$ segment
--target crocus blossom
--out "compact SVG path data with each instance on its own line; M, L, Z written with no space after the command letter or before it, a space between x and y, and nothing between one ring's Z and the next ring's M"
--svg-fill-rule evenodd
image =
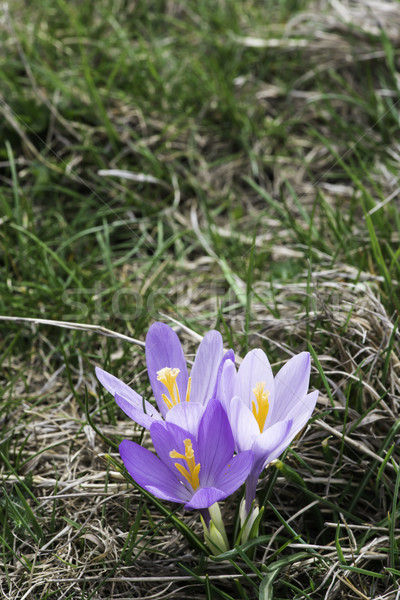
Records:
M278 457L307 423L315 407L319 391L308 393L310 373L310 356L308 352L303 352L291 358L274 377L268 358L261 349L254 349L246 355L237 372L234 363L229 356L223 363L219 373L216 392L227 413L231 424L237 451L252 450L254 458L253 465L246 483L246 512L248 513L255 497L257 481L261 472L267 464Z
M214 394L218 371L223 355L223 345L221 335L215 330L209 331L204 337L198 348L189 378L186 362L178 336L170 327L158 321L151 326L146 337L145 350L148 374L159 411L131 388L116 377L97 367L96 374L102 385L113 394L118 405L134 421L148 429L156 422L160 422L164 419L194 433L197 429L206 404Z
M148 450L129 440L122 441L119 448L121 457L129 473L138 484L157 497L165 500L185 504L185 509L204 509L227 497L240 487L249 474L253 460L252 452L248 450L234 455L235 445L229 421L225 412L220 403L214 399L206 407L200 420L196 435L171 422L165 421L152 422L150 432L158 457Z

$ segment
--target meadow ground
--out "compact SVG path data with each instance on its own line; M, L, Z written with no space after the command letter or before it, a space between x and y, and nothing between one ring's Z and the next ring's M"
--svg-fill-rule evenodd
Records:
M175 599L348 600L399 600L400 370L399 297L400 9L399 1L215 0L105 0L32 2L15 0L0 5L0 267L0 367L0 597L8 600ZM284 456L284 470L270 465L260 481L258 497L265 510L259 536L251 549L238 547L222 557L206 556L198 515L144 496L119 467L118 444L123 437L149 444L149 437L129 420L94 378L96 364L112 372L151 400L142 344L149 325L157 319L175 326L191 359L200 335L216 327L239 357L255 346L264 348L276 370L294 353L309 349L312 355L311 387L321 391L314 416ZM232 529L240 493L223 504L224 517ZM55 320L80 324L78 330L56 325Z

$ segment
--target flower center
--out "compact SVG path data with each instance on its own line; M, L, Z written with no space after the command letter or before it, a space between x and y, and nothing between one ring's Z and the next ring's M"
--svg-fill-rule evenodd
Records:
M263 430L269 409L269 392L264 390L265 386L265 382L258 382L252 390L255 396L256 402L252 401L252 412L256 419L261 433L263 432Z
M195 491L199 486L199 479L200 463L196 464L191 439L184 439L185 449L185 455L181 454L174 450L170 452L170 457L183 459L187 463L187 468L181 464L175 461L174 465Z
M169 396L169 398L166 394L162 394L162 397L169 410L170 409L181 402L180 398L179 391L176 381L177 376L180 372L180 368L175 368L165 367L157 372L157 380L164 384L166 386ZM191 382L191 378L189 378L188 383L186 397L186 401L189 401L190 397Z

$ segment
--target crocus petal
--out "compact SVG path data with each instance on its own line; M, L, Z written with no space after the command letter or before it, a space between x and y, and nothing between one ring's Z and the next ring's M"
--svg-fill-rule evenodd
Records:
M289 435L292 424L292 421L280 422L272 426L262 434L257 437L253 444L252 448L254 460L250 473L246 481L246 513L248 514L256 494L256 488L259 476L264 467L271 461L279 456L283 450L289 443L285 444L288 435Z
M238 489L242 485L249 474L253 463L253 453L250 451L244 451L233 457L229 462L221 473L216 484L219 488L223 489L226 497L230 495Z
M218 396L218 391L220 386L220 382L223 370L226 363L227 362L231 362L234 366L235 362L235 357L233 349L229 349L223 356L220 362L218 369L217 376L213 393L213 398Z
M117 393L131 402L131 404L138 407L142 406L142 397L119 379L109 373L98 367L95 368L96 375L98 379L105 389L114 395Z
M155 496L163 500L179 503L185 502L187 498L183 499L183 498L173 496L167 489L163 489L159 487L155 486L148 485L144 487L146 490ZM190 493L187 491L187 496L190 497ZM185 495L186 496L186 492Z
M233 456L234 450L234 440L228 418L222 406L219 401L215 399L208 404L200 423L198 433L199 461L201 465L199 476L201 486L214 486L219 474L221 470Z
M195 436L190 436L189 432L183 429L174 423L166 422L158 422L151 425L150 432L155 450L162 461L177 480L181 481L184 486L188 485L175 466L176 461L186 468L188 466L183 459L173 458L170 457L170 452L174 450L179 453L185 455L185 450L184 439L191 439L196 463L199 463L197 445Z
M157 380L157 372L166 367L172 368L178 368L180 372L176 380L181 401L185 401L188 381L188 375L186 363L181 344L177 335L170 327L165 324L157 322L152 325L147 333L145 345L146 360L149 377L153 392L161 413L165 417L168 409L161 395L167 392L165 385Z
M220 401L225 410L228 415L230 414L230 404L235 394L237 375L236 368L233 361L227 359L223 364L221 375L220 375L215 394L216 398Z
M290 412L293 406L304 398L308 391L311 365L310 356L309 352L303 352L291 358L280 370L275 377L275 401L271 417L271 422L274 423L286 419L286 415Z
M188 402L181 403L175 406L168 411L165 418L166 422L173 423L179 426L190 433L197 438L198 431L200 422L205 409L204 405L199 403L190 401Z
M285 437L279 446L274 450L273 454L266 462L270 462L276 458L278 458L283 451L287 448L294 438L306 425L315 407L319 392L315 391L306 396L302 401L298 403L289 414L287 422L292 422L291 426Z
M148 401L143 401L142 397L119 379L96 366L96 376L105 389L114 395L117 403L120 407L130 418L143 427L149 428L152 422L161 418L159 414L153 406Z
M286 432L282 437L281 441L265 459L263 468L270 462L279 457L282 453L290 444L294 438L306 425L315 407L319 392L315 390L303 398L303 400L297 403L289 414L287 420L279 422L270 429L274 429L277 425L281 425L284 428L285 423L287 428ZM257 453L256 444L253 448L254 452Z
M252 452L248 451L233 457L220 474L216 482L215 487L202 487L197 490L190 501L184 507L188 509L193 508L199 509L209 507L216 502L224 499L230 495L240 487L244 482L250 471L253 459Z
M232 400L230 404L229 416L233 434L237 450L240 452L251 449L254 441L260 434L260 430L257 422L252 412L240 398L236 396Z
M292 430L294 431L293 438L306 425L312 414L315 408L316 403L318 398L319 393L317 390L310 393L304 397L301 401L297 403L287 415L286 419L294 421L293 422Z
M267 357L261 349L255 349L247 353L239 368L238 375L238 381L236 393L247 405L252 410L252 403L255 399L253 389L258 382L265 382L264 390L269 394L270 411L274 401L274 379L271 367Z
M161 490L176 502L185 502L191 497L188 492L166 466L163 462L148 450L137 444L128 440L123 440L119 447L120 454L126 468L134 480L142 487L149 490L149 488Z
M117 404L125 413L129 417L134 421L147 429L149 429L152 423L163 419L155 408L148 402L142 400L139 406L131 400L133 398L126 398L117 393L116 392L115 399Z
M204 337L198 348L191 372L191 388L190 399L199 403L206 404L212 397L217 377L219 365L223 356L223 345L222 338L219 332L211 329Z
M292 425L292 420L282 421L273 425L256 439L253 444L252 449L254 457L253 469L260 467L260 473L266 464L277 458L290 443L291 439L290 436Z
M194 494L190 501L186 503L184 509L196 509L209 508L213 504L227 497L223 491L213 487L204 487L198 489Z

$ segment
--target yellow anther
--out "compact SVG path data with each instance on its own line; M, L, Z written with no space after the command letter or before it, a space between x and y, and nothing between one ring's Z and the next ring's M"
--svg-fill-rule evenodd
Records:
M252 390L255 396L257 404L253 401L252 404L252 412L256 419L261 433L262 433L268 413L269 409L269 392L264 390L265 386L265 382L258 382Z
M168 409L170 409L181 402L180 398L179 391L176 381L177 376L180 372L180 368L175 368L165 367L157 372L157 380L164 384L168 390L169 398L166 394L162 394L162 397ZM186 395L186 399L187 403L190 399L191 383L191 379L189 376Z
M169 398L164 394L162 394L163 399L169 409L180 402L179 390L176 381L176 379L180 371L179 368L175 368L165 367L157 372L157 380L164 384L167 389L169 394Z
M199 479L200 463L196 464L191 439L184 439L185 449L185 453L184 455L174 450L170 452L170 458L179 458L185 460L188 468L186 468L178 462L174 463L174 465L195 491L199 486Z

